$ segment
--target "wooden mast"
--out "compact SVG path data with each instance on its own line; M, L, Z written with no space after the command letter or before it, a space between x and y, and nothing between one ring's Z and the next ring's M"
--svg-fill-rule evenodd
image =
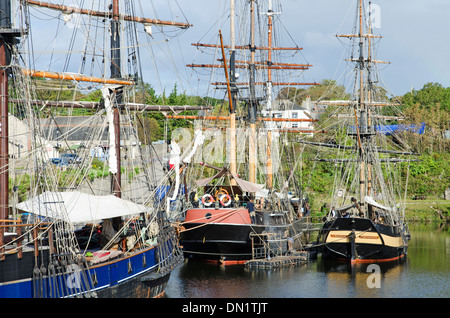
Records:
M116 79L121 78L120 34L119 11L119 0L113 0L113 9L112 7L113 18L111 22L111 63L110 67L111 71L111 78ZM121 188L121 164L120 141L120 117L119 110L117 105L122 103L122 95L121 89L115 91L115 101L113 104L113 117L115 133L115 146L117 165L117 172L112 175L112 189L115 196L120 198L122 193Z
M364 95L365 91L364 86L364 70L365 66L364 59L364 48L363 25L363 5L362 0L359 0L359 45L360 55L359 66L360 86L359 90L360 95L359 99L360 123L362 129L367 130L367 123L366 118L362 117L367 114L364 109L365 96ZM359 157L360 165L360 206L363 212L365 211L365 207L364 200L366 188L365 171L365 155L363 146L361 145L361 141L360 130L358 133L359 146L360 146L359 152L360 158Z
M9 113L8 108L9 103L8 78L10 71L11 47L15 44L16 38L21 35L21 30L12 29L11 20L11 0L2 0L0 3L0 87L0 225L4 225L3 221L8 219L9 209L9 126L8 117ZM0 226L0 246L3 246L3 240L5 228ZM3 256L0 259L4 259L4 248L0 252Z
M228 75L226 69L226 59L224 51L223 41L221 36L221 43L224 63L227 81L227 85L229 97L230 109L230 170L232 174L237 175L236 148L236 88L235 81L236 83L235 72L235 0L230 0L230 38L231 42L230 59L230 76L233 83L233 93L230 86L230 80L228 80ZM232 186L237 184L235 179L231 177L230 183Z
M256 183L256 99L255 88L254 84L256 75L255 68L255 4L256 0L250 0L250 24L251 28L250 33L251 42L250 47L250 60L249 69L250 77L249 75L250 83L250 96L248 108L249 108L250 131L249 138L249 181L255 183Z
M372 164L368 160L367 171L367 194L371 196L372 184ZM368 82L367 99L367 103L371 103L372 99L371 82L370 76L372 75L369 68L368 70L368 76L369 80ZM371 46L371 37L367 38L368 44L368 50L367 54L368 58L367 57L368 67L370 68L371 64L372 57ZM371 1L369 1L369 13L367 26L369 34L372 34L372 30L371 9ZM371 119L371 115L369 112L372 110L366 104L367 114L367 127L371 127L372 123L370 117Z
M273 178L272 155L272 129L271 125L267 130L267 165L266 163L267 171L267 187L272 190L273 184ZM272 105L272 70L268 68L267 92L267 101L266 106L269 113L269 117L271 117ZM272 0L269 0L268 5L269 5L267 14L268 22L268 47L271 48L272 46L272 28L273 24L272 17L273 13L272 6ZM268 65L273 65L272 60L272 50L268 49Z
M271 118L264 119L256 118L256 110L258 102L256 96L255 85L265 85L267 90L269 108L272 100L272 86L293 86L320 85L315 82L272 82L272 70L306 70L313 65L309 64L285 63L274 63L272 60L272 52L285 50L288 51L299 51L304 48L298 47L274 47L272 43L273 37L273 19L272 0L269 1L267 16L268 16L268 39L267 46L256 46L255 39L255 15L257 0L249 0L250 8L250 44L238 46L234 44L234 0L230 0L230 12L231 32L230 36L231 40L231 45L215 44L193 43L191 45L199 47L230 49L230 83L226 82L215 82L210 84L217 86L225 86L228 90L231 82L231 89L232 93L237 91L237 86L242 85L248 86L249 90L249 97L247 100L249 124L250 128L249 132L249 157L248 180L251 182L256 182L256 169L257 165L256 148L256 121L261 120L271 121ZM271 146L272 140L272 131L267 131L267 185L269 189L273 186L272 152ZM234 109L230 109L230 117L213 117L219 119L230 120L231 133L230 148L230 155L231 159L230 170L234 172L234 155L235 147L233 142L235 126L235 117ZM236 82L234 75L234 68L241 68L249 70L249 82ZM199 68L224 68L226 64L225 57L223 57L220 64L187 64L186 67ZM235 49L240 50L250 50L250 61L235 60ZM261 69L267 70L268 76L267 81L261 82L256 82L256 70ZM267 60L263 61L256 61L256 50L267 50ZM182 118L178 116L168 116L168 118ZM280 121L288 121L281 118ZM181 117L188 119L185 115ZM291 132L298 132L295 129ZM200 116L195 118L204 118ZM232 98L234 102L236 98Z
M377 37L370 34L365 34L363 27L363 5L362 0L358 0L357 11L359 19L359 30L358 34L354 34L338 35L338 37L355 38L359 38L359 58L351 60L358 63L359 73L359 95L357 103L349 103L349 105L353 104L354 110L354 115L356 127L356 132L358 148L359 176L360 189L359 202L360 211L364 213L364 199L366 191L365 168L365 155L363 145L362 135L366 136L367 128L367 118L365 94L364 83L364 72L366 60L364 57L364 39L367 38Z
M6 67L8 64L6 60L7 52L7 42L3 36L0 37L0 116L0 225L3 225L2 220L8 220L9 204L9 171L8 173L9 165L9 159L8 124L8 70ZM3 246L3 238L4 228L0 226L0 246Z

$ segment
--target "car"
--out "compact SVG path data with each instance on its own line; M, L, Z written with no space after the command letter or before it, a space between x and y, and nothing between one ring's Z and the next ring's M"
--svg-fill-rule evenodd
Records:
M54 164L58 166L66 166L70 164L80 163L81 162L81 158L77 155L72 153L65 153L61 154L60 158L51 158L50 161Z

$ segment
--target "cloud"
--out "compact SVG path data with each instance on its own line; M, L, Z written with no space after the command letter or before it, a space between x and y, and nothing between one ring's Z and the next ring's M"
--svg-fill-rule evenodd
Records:
M391 61L391 65L383 69L382 78L392 93L400 96L413 87L419 89L427 82L439 82L445 86L450 86L450 64L448 56L450 49L449 33L450 21L447 16L450 11L450 0L399 0L393 1L376 0L372 2L380 7L381 27L375 31L383 36L377 51L379 59ZM195 26L172 38L170 33L163 34L160 38L156 33L151 41L153 54L148 47L142 49L143 70L146 80L159 89L171 90L175 82L180 89L196 91L199 82L191 77L191 69L186 69L185 64L193 62L206 62L197 49L189 44L199 41L213 43L217 40L218 29L223 28L224 40L228 42L228 8L229 0L180 0L176 1L155 0L151 6L147 1L142 1L142 6L145 12L137 15L166 20L187 20ZM277 6L278 1L274 0L275 10L283 9L283 13L280 17L284 27L289 33L287 40L293 39L295 43L304 48L302 54L308 62L315 66L304 73L305 79L312 78L317 81L337 77L336 70L346 56L346 48L333 36L339 33L351 33L356 9L354 0L321 0L317 1L301 0L284 0L281 7ZM63 51L69 48L71 32L59 33L55 41L56 24L51 24L50 18L59 15L53 11L32 9L32 23L37 55L37 68L49 68L49 57L53 51ZM63 64L65 57L53 55L53 66L59 66ZM80 57L71 59L75 64L71 71L79 70ZM79 41L72 49L83 50L83 41ZM236 0L237 10L247 1ZM167 43L155 44L164 40L164 35L171 39ZM242 15L236 19L237 24L241 22ZM156 64L160 80L156 79ZM167 4L171 4L170 10L166 10ZM139 25L139 33L144 31ZM44 50L46 54L38 55ZM60 30L65 28L61 23ZM154 63L152 57L157 59Z

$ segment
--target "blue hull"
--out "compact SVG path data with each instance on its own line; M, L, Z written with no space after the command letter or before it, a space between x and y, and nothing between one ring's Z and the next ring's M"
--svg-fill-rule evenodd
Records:
M0 298L53 298L76 297L97 297L104 298L119 297L148 298L162 295L169 278L171 270L182 260L182 255L170 254L163 262L172 264L169 269L158 275L157 279L150 279L160 268L158 261L159 246L145 249L130 256L126 256L86 268L77 267L79 270L59 274L56 269L51 276L48 263L24 279L4 281L0 282ZM11 263L17 268L16 263L27 262L27 257L34 259L34 256L24 254L21 260L13 259ZM17 258L16 254L8 256L3 266L7 265L8 257Z

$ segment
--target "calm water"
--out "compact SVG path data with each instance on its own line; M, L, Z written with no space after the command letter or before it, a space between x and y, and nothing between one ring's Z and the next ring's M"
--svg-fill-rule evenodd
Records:
M449 228L436 225L430 225L424 226L414 225L410 227L412 235L407 259L401 263L389 264L382 264L380 274L376 277L372 271L367 272L367 265L352 266L344 264L324 262L320 258L307 264L295 267L271 270L248 270L241 266L223 266L197 262L186 262L173 272L166 290L166 297L174 298L288 298L313 297L317 298L328 297L368 297L372 298L411 297L434 297L439 298L450 297L450 235ZM379 288L369 288L367 283L376 282L378 277Z

